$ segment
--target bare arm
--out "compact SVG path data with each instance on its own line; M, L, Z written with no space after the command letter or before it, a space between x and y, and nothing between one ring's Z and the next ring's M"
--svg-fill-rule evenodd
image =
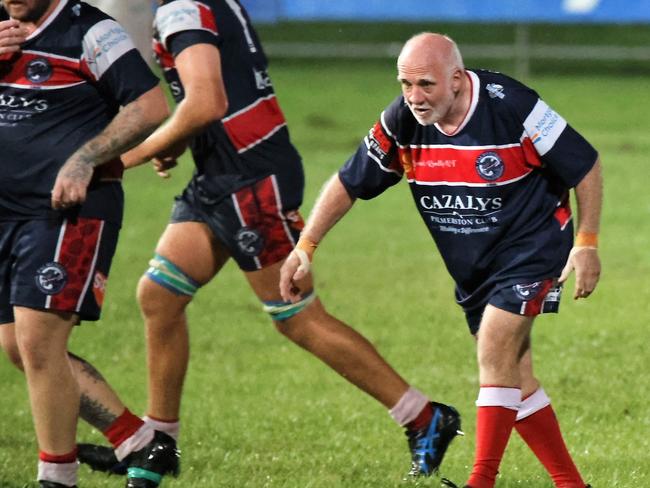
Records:
M94 168L118 157L123 153L146 138L164 119L168 114L168 109L162 89L156 86L132 102L123 107L120 111L102 132L79 148L66 162L59 171L52 192L52 206L56 209L64 208L81 203L85 200L87 187L92 177Z
M597 250L597 238L600 226L600 219L603 195L603 183L600 159L598 159L590 171L575 188L576 198L578 209L578 227L576 241L559 281L564 282L568 277L571 271L575 270L576 276L574 294L574 299L585 298L592 293L598 282L601 270L601 266Z
M318 244L335 224L350 210L354 202L339 179L339 175L335 174L324 186L309 217L306 225L301 234L301 238L296 248L288 257L281 269L280 286L281 294L284 300L294 302L300 300L300 291L294 284L309 272L309 263L314 250Z
M8 20L4 21L0 21L0 55L10 54L20 50L20 44L24 42L26 37L25 31L19 27L19 22L15 20Z
M209 44L197 44L183 50L174 60L185 92L185 97L178 105L172 116L140 145L122 156L122 160L127 168L142 164L152 159L157 159L160 163L174 160L181 155L191 138L202 131L206 126L224 116L229 106L222 77L220 54L218 48Z

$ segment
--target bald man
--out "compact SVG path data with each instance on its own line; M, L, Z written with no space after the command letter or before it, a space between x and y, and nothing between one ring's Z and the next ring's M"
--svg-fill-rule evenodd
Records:
M457 45L447 36L425 32L411 38L404 46L396 64L402 93L385 109L356 152L326 184L306 224L298 244L281 271L280 291L285 300L299 300L300 292L296 284L309 269L315 249L329 230L348 212L357 198L372 199L406 177L417 207L456 285L455 298L465 313L470 332L476 338L480 385L477 402L476 452L473 470L465 488L492 488L513 426L547 469L556 486L576 488L586 487L566 448L549 399L533 372L530 333L536 315L558 311L562 284L573 269L576 273L574 298L585 298L594 291L600 272L597 244L602 196L600 164L597 151L531 89L503 74L465 68ZM569 189L574 188L580 217L575 241L569 203Z

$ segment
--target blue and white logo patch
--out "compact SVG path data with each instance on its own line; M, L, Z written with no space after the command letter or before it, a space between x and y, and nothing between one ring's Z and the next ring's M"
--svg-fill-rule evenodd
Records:
M243 227L235 234L235 239L240 250L244 255L253 257L259 255L264 245L264 239L258 230L248 227Z
M495 152L490 151L481 154L477 159L475 165L478 174L482 178L488 181L492 181L496 180L502 176L505 170L505 166L500 156Z
M544 282L540 281L529 284L518 284L513 286L513 290L519 298L525 301L529 301L533 299L538 295L542 288L543 283Z
M564 119L540 98L524 122L524 128L527 135L532 142L538 154L542 156L552 149L556 142L567 125L566 119Z
M49 262L42 266L38 269L35 278L36 284L40 291L47 295L54 295L62 291L67 283L67 273L65 269L61 264L54 262Z
M50 79L53 73L53 69L49 61L46 58L40 57L33 60L28 63L25 71L25 75L31 82L36 83L43 83Z

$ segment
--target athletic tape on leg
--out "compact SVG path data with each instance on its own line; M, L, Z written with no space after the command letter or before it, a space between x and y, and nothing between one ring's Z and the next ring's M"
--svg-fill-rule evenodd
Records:
M295 303L279 301L264 301L263 310L271 315L272 319L280 321L285 320L295 315L302 310L316 298L315 292L312 292L299 301Z
M201 285L187 275L170 261L159 254L155 254L154 258L149 261L149 267L145 273L150 279L174 293L180 295L193 296Z

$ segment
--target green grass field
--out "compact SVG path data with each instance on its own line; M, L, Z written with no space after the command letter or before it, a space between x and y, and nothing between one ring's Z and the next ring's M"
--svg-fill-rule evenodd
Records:
M275 332L235 265L230 263L215 281L201 290L191 308L192 358L183 401L182 478L163 482L168 487L380 488L400 486L409 463L405 437L382 407ZM598 290L588 301L574 302L566 291L560 315L540 317L533 331L537 371L553 401L575 460L594 488L650 487L648 455L650 429L648 359L648 321L650 317L650 200L647 189L650 142L650 79L612 76L536 77L528 82L600 150L605 170L606 188L601 250L603 274ZM452 293L452 284L410 198L406 184L399 185L372 202L360 202L320 246L315 263L318 292L329 310L365 334L407 379L434 398L458 406L467 436L452 443L441 474L462 483L471 468L477 383L474 347ZM397 93L393 63L286 62L272 64L271 72L295 142L304 157L307 179L304 215L309 210L323 181L341 165L384 107ZM97 366L135 412L145 412L144 341L134 289L168 217L172 196L181 189L192 167L187 158L169 181L160 181L148 167L131 171L126 177L127 213L111 277L102 322L83 325L74 332L71 349ZM34 479L37 451L23 376L0 358L0 488L21 488ZM543 469L515 434L509 444L497 485L501 488L552 486ZM81 488L123 487L123 480L80 468ZM79 440L102 442L101 434L80 424ZM438 477L416 483L424 487L439 486Z

